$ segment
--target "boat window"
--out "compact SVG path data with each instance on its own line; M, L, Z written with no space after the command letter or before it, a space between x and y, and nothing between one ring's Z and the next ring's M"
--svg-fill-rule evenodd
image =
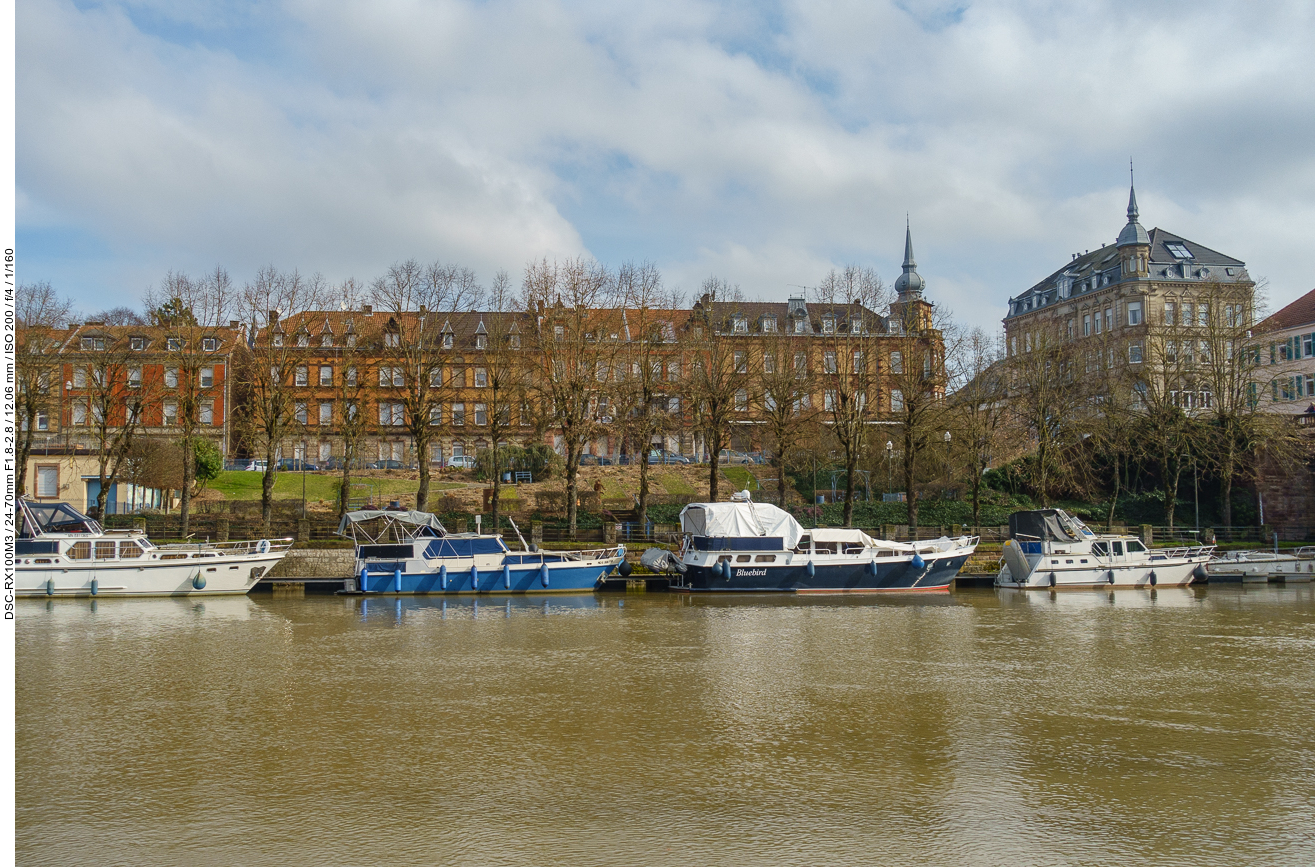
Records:
M811 536L807 535L802 535L794 551L800 553L808 553L811 546Z
M1095 542L1092 546L1092 553L1097 556L1101 557L1105 557L1109 556L1108 544L1105 542Z
M49 564L53 561L48 558L38 558L32 562L39 564Z
M877 552L877 557L892 557L896 555L896 552L892 550L882 549Z
M120 558L137 558L141 556L142 551L135 541L124 541L120 543L119 554Z
M724 563L728 563L732 559L730 555L723 555L718 558L718 562Z
M67 551L66 555L69 559L80 560L91 558L91 543L88 541L80 541L71 546Z
M755 562L762 563L774 563L776 559L775 555L756 555Z
M1085 564L1088 563L1088 559L1083 558L1079 560L1081 564Z
M1127 549L1128 553L1136 553L1145 552L1147 549L1139 541L1133 540L1127 541Z
M1111 543L1113 554L1116 556L1122 556L1124 552L1123 549L1123 543L1120 541L1114 541Z
M845 552L847 554L861 554L866 549L862 545L846 547Z
M116 543L113 541L97 541L95 544L95 559L114 559L115 555Z
M741 554L736 557L736 562L744 563L751 561L751 555L745 554Z
M160 560L173 560L186 559L187 555L179 553L173 553L169 554L164 554L160 555Z

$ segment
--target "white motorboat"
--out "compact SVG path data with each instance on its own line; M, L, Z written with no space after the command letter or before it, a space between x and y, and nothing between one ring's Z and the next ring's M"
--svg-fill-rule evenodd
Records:
M15 594L20 597L149 596L203 596L244 594L291 549L292 538L209 543L155 545L139 530L105 530L100 523L64 503L40 503L18 498L16 507Z
M1077 518L1059 508L1017 512L1010 516L1010 537L1003 546L1004 564L996 578L996 586L1030 589L1064 588L1181 586L1206 579L1206 567L1216 546L1206 545L1149 550L1136 536L1115 534L1096 534Z
M1271 580L1279 580L1289 583L1309 582L1315 579L1315 547L1308 546L1297 550L1295 554L1264 551L1231 551L1211 561L1207 567L1209 582L1230 583L1266 583Z

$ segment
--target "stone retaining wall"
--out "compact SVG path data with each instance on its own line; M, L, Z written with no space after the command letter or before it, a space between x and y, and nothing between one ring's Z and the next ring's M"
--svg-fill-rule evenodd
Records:
M354 562L354 549L293 549L268 573L270 577L281 578L309 578L314 577L329 578L348 577L352 574Z

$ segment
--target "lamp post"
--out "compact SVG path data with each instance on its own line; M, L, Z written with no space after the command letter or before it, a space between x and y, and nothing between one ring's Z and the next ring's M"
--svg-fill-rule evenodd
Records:
M301 464L302 488L302 520L306 519L306 450L303 445Z
M946 430L943 435L943 440L945 444L946 456L945 454L946 472L946 488L948 489L950 478L950 448L952 437L951 432ZM948 499L943 491L942 499Z
M884 447L887 455L888 465L888 482L887 493L893 493L893 442L888 440Z

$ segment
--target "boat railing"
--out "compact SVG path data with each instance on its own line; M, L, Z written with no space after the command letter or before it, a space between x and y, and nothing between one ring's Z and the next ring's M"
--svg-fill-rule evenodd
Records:
M1315 559L1315 546L1302 546L1295 550L1295 556L1299 559Z
M1197 546L1182 546L1170 548L1160 548L1152 549L1151 553L1153 558L1169 559L1174 558L1193 558L1203 556L1212 556L1217 546L1213 545L1201 545Z
M155 546L162 551L202 551L223 554L278 553L290 550L295 541L294 537L284 537L256 540L175 543Z

